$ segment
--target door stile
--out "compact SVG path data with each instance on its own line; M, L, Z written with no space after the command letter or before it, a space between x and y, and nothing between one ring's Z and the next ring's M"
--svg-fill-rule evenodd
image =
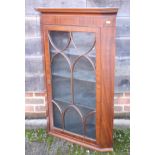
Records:
M45 63L45 68L46 80L47 96L47 104L48 108L47 115L49 125L48 126L48 132L50 132L52 130L53 126L53 118L52 120L53 115L53 111L52 96L52 83L51 68L50 70L51 66L51 62L50 58L49 45L48 32L48 28L47 30L46 26L43 27L44 31L44 35L43 33L44 39L44 47Z
M101 132L100 128L102 127L100 127L101 117L101 112L100 114L101 110L100 104L101 102L101 50L100 35L100 28L98 28L96 32L96 142L99 146L100 144L100 130Z

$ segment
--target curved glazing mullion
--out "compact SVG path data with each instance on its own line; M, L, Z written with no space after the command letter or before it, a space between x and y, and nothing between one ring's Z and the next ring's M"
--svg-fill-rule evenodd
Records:
M65 120L64 122L66 112L70 109L73 108L79 115L81 119L83 132L83 137L84 135L84 118L79 108L75 105L68 105L65 109L63 113L62 114L62 119L64 124L65 125ZM64 125L64 128L66 127Z
M68 105L64 111L63 114L63 121L64 119L65 113L68 109L72 108L76 110L79 114L81 118L82 122L84 122L84 119L82 114L78 107L74 105Z
M71 91L72 104L74 104L74 96L73 92L74 94L73 89L73 73L72 66L71 62L69 58L63 51L65 51L68 47L69 46L71 41L70 32L69 33L69 40L67 46L62 50L59 49L55 46L49 33L48 32L48 36L50 43L56 51L56 52L53 56L52 58L51 56L51 64L53 60L58 54L59 54L63 56L65 58L69 65L71 74L71 78L70 81L71 85L70 90L71 88L70 93Z
M51 64L53 60L58 54L59 54L63 56L66 60L69 65L70 69L71 72L72 66L71 62L69 58L69 57L65 54L61 52L57 52L57 53L52 56L54 57L51 57Z
M86 134L87 128L86 124L87 126L86 122L87 124L87 119L91 116L95 114L96 114L96 110L94 110L90 112L85 116L84 123L84 134L85 138L87 135Z
M82 56L84 57L89 61L92 66L94 70L94 72L96 72L96 68L92 60L86 55Z
M94 42L91 48L86 52L82 54L77 58L76 59L73 64L73 69L74 71L74 67L75 65L81 57L85 57L91 64L95 72L96 70L94 63L92 61L87 55L88 54L92 51L95 46L96 42L96 40L94 40ZM73 38L72 33L70 33L70 37L75 49L78 51L79 51L77 47L76 46L76 45ZM80 53L81 52L79 52L79 53Z
M62 110L56 101L52 100L53 103L55 104L59 111L61 115L61 123L63 130L64 128L63 115L63 111Z
M61 50L59 49L55 46L49 33L48 32L48 36L50 43L56 51L58 51L62 52L66 50L70 44L71 40L71 38L69 34L69 39L67 44L65 48Z
M74 75L73 74L74 68L72 63L71 70L71 90L72 102L73 106L75 104L74 101L74 82L73 77ZM73 42L72 39L72 32L69 32L70 40L72 42Z

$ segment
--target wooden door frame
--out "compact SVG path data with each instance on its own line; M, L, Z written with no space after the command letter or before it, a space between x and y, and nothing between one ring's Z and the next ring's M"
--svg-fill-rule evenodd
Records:
M101 44L100 46L101 38L101 32L100 34L101 29L98 27L89 27L79 26L75 26L49 25L43 25L43 33L44 51L45 71L45 80L47 92L47 111L48 129L48 133L55 136L68 140L74 143L77 143L86 147L99 151L110 151L113 149L111 148L99 148L101 147L100 143L101 139L101 131L102 133L101 121L102 113L100 112L101 108ZM60 31L65 31L84 32L94 32L96 37L96 140L94 140L90 138L82 138L84 137L77 134L68 131L64 131L60 129L54 127L53 122L53 105L51 101L52 101L52 95L51 77L52 79L51 73L51 69L50 58L49 47L48 32L49 30Z

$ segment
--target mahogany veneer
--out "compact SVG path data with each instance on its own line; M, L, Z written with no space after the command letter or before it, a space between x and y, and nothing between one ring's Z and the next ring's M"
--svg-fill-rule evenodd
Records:
M84 8L86 9L78 8L37 8L36 10L40 12L41 22L42 41L44 49L44 58L45 80L47 92L47 109L48 131L49 134L53 135L98 151L112 151L113 137L113 118L114 108L113 104L114 92L114 75L115 53L115 42L116 20L117 8ZM85 53L81 54L78 46L86 48L86 43L90 44L91 40L88 40L93 36L95 39L91 49ZM81 120L83 122L74 129L74 124L78 123L78 116ZM95 51L95 56L90 56L87 54L91 53L91 50ZM67 87L69 83L69 92L70 98L67 98ZM92 70L88 72L85 68L89 67L89 63L92 68ZM81 95L86 94L83 99L77 96ZM58 46L62 47L66 43L64 49L57 48ZM77 77L75 73L75 65L77 68ZM65 98L58 100L57 96L63 97ZM65 66L70 66L66 69L61 69ZM87 122L90 116L92 121ZM76 60L71 63L71 59ZM78 42L80 39L85 41ZM71 118L66 115L74 116ZM66 38L68 34L68 43ZM62 81L67 81L63 84L59 84L64 82ZM61 41L61 33L63 38ZM80 38L80 35L85 36ZM93 75L93 71L96 73ZM90 86L90 89L86 88ZM72 114L73 110L75 113ZM84 75L88 73L87 76ZM69 74L67 71L68 68Z

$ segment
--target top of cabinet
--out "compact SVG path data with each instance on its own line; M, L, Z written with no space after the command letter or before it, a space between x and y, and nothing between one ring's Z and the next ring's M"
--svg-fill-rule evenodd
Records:
M36 10L42 13L65 13L70 14L74 13L79 14L117 14L118 8L36 8Z

